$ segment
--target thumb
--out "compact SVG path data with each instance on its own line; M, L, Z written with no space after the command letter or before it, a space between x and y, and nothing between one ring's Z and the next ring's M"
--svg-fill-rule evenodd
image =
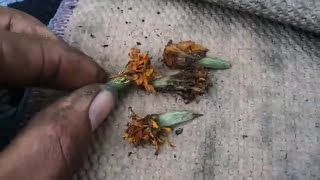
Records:
M114 105L115 97L112 92L106 89L104 85L94 84L77 90L70 95L59 100L42 111L37 114L30 122L23 132L0 154L0 179L69 179L73 172L80 165L81 156L87 153L87 149L90 141L90 135L107 116Z

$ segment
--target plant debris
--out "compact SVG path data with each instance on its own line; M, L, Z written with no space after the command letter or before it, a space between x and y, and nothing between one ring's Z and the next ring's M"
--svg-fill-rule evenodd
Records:
M175 132L177 136L183 133L183 128L180 128L175 131Z
M130 115L130 122L128 123L128 127L125 133L124 138L127 139L132 144L137 147L137 146L142 145L148 143L154 146L155 146L156 150L155 154L158 155L161 146L166 142L172 147L175 147L171 143L168 136L168 133L172 131L172 128L168 127L163 127L158 125L156 118L154 115L148 115L142 118L135 114L131 107L130 109L129 107Z
M206 54L209 50L201 45L196 43L192 41L183 41L179 43L175 44L174 44L171 39L165 47L163 55L164 58L163 61L169 68L174 69L182 69L188 67L196 62L202 58L206 57Z
M143 86L147 92L155 93L155 90L153 86L149 84L150 81L160 77L160 75L159 74L155 72L154 68L150 61L148 54L140 52L140 50L133 47L130 51L129 55L131 59L130 60L126 66L125 70L119 75L115 76L116 77L124 77L129 80L132 80L135 84L139 86Z

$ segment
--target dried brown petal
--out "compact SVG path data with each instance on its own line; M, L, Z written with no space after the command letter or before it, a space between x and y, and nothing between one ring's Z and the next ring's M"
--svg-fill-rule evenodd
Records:
M198 96L206 93L208 88L210 84L210 80L208 75L206 71L202 66L194 65L185 69L174 75L165 77L161 79L157 80L153 82L153 85L157 90L162 91L172 91L178 94L184 99L186 103L190 103L193 100Z
M206 56L206 52L208 52L208 49L199 44L194 43L196 42L190 41L183 41L179 43L175 44L171 42L173 41L171 39L166 46L163 55L163 60L164 62L169 68L174 69L180 69L185 68L193 64L197 61Z

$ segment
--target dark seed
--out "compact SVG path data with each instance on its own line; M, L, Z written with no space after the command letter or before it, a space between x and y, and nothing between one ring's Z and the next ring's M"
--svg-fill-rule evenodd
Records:
M160 13L158 10L157 14L159 15Z
M144 18L143 20L142 18L142 22L145 22Z
M139 47L141 44L140 42L136 42Z
M178 135L182 134L183 130L184 129L180 128L175 131L176 135Z
M128 152L128 157L132 155L133 153L132 152Z
M90 34L91 39L92 38L94 38L96 37L92 34Z
M242 135L243 139L247 138L249 136L247 135Z
M110 46L108 45L102 45L102 47L105 47L103 48Z
M129 7L128 10L132 10L132 7Z
M79 25L81 26L77 26L81 28L82 27L84 26Z
M145 36L146 39L149 37Z
M176 158L176 155L174 153L174 158Z

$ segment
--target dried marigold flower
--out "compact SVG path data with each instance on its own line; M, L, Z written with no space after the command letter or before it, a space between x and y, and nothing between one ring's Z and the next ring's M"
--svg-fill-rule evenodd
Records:
M179 43L175 44L171 42L173 41L171 39L165 47L163 55L163 60L164 62L169 68L174 69L182 69L187 67L193 64L202 58L206 57L206 53L208 52L208 49L192 41L183 41Z
M131 107L129 108L130 116L130 122L128 123L128 127L125 133L124 138L129 140L128 141L135 146L144 145L142 144L148 143L156 147L156 151L155 154L157 155L161 147L166 141L171 147L175 147L171 143L168 137L168 133L172 131L172 127L192 120L198 117L202 116L202 114L195 113L188 111L178 111L168 112L160 114L156 114L148 115L144 117L140 117L134 113Z
M129 142L135 146L144 145L142 144L148 143L154 146L155 146L156 150L155 154L157 155L160 149L161 145L162 145L166 142L172 147L174 147L170 142L169 138L167 133L171 132L173 128L167 127L163 127L158 124L155 115L148 115L142 118L135 114L131 108L129 108L130 112L130 122L128 123L128 127L125 133L124 138L128 140Z
M189 103L197 97L197 96L205 94L210 84L210 80L208 74L204 68L201 66L195 65L187 68L174 75L169 76L161 78L152 82L152 84L157 90L162 91L174 92L180 95L185 101L185 103Z
M152 85L149 84L150 81L160 76L160 75L155 72L153 66L150 61L148 54L140 52L140 50L138 49L132 48L129 54L130 58L131 58L126 66L125 71L124 71L119 75L115 77L124 77L129 80L130 80L135 84L139 86L143 86L144 87L146 91L154 93L156 91L155 90Z

